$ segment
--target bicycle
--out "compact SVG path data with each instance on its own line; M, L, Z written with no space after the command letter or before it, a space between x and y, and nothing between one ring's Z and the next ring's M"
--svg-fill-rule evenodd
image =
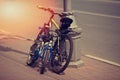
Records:
M33 45L31 46L30 51L28 55L27 61L27 65L32 66L34 65L36 61L40 59L39 63L42 63L40 67L40 73L43 74L44 74L45 68L49 62L50 64L51 70L56 73L59 74L63 72L67 67L69 64L70 60L72 56L73 50L73 41L70 35L69 34L72 30L69 28L71 23L72 23L73 20L69 18L68 18L66 14L55 13L52 9L48 8L40 7L42 6L37 6L39 9L50 12L51 14L51 16L48 22L46 23L44 23L43 28L39 28L41 29ZM61 18L60 20L61 24L59 28L59 26L55 21L54 19L53 19L55 15L61 16L59 17ZM50 24L55 24L53 25L57 28L55 30L51 30L52 25Z

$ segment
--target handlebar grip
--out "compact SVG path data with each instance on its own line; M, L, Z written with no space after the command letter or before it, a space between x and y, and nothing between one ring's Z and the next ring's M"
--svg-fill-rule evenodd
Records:
M51 13L55 13L54 12L52 9L43 7L44 6L37 5L38 9L40 9L51 12Z
M37 8L40 9L46 10L47 9L42 6L38 5L37 4Z
M38 5L37 6L38 8L42 8L42 6Z

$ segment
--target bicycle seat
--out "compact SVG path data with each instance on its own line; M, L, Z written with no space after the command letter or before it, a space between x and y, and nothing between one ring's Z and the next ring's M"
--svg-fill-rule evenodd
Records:
M63 17L62 19L61 17L60 23L61 21L61 25L60 29L63 30L68 29L73 21L73 20L67 17Z

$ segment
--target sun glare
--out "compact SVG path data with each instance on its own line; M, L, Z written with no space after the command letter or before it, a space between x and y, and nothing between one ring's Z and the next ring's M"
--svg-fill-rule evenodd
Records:
M15 15L16 10L14 6L12 5L7 5L4 9L6 14L11 15Z
M0 29L11 32L12 33L21 35L29 37L27 36L33 36L33 37L37 35L38 26L43 26L41 25L45 24L43 23L48 21L51 14L48 14L50 13L42 10L39 10L36 6L40 4L41 5L47 7L52 7L52 5L55 5L55 2L52 2L55 0L0 0Z
M2 13L7 17L12 17L19 16L21 14L20 10L19 5L14 2L5 2L7 3L3 3L2 6Z

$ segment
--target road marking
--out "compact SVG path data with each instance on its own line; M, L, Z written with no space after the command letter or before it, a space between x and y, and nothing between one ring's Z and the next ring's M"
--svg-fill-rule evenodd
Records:
M93 1L100 2L104 2L115 3L120 3L120 1L116 1L112 0L114 1L110 0L86 0L89 1Z
M115 62L104 59L90 55L84 55L87 57L97 60L107 63L113 65L120 67L120 64Z
M115 16L106 14L98 13L90 12L86 11L74 10L71 12L76 13L85 14L89 15L98 16L110 18L120 19L120 16ZM62 8L58 8L52 7L51 8L62 11L63 9Z
M83 14L92 15L104 17L113 18L120 19L120 16L107 15L105 14L97 13L89 12L85 11L73 10L73 12Z

